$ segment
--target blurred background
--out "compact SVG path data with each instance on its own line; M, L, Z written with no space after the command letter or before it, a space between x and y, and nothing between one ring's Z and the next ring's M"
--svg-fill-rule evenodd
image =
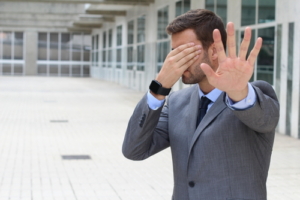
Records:
M280 119L277 129L279 140L275 141L274 160L271 166L271 199L300 199L295 187L300 181L299 163L300 131L300 56L300 1L296 0L25 0L0 1L0 103L2 107L0 111L0 132L3 163L0 163L0 199L170 199L172 187L171 158L169 150L165 151L156 158L152 158L144 164L129 162L122 157L121 152L123 133L132 110L139 99L148 89L148 85L162 67L164 60L170 49L170 38L165 31L165 27L176 17L191 9L204 8L214 11L222 18L225 24L230 21L235 23L237 47L243 37L245 27L251 27L253 38L250 45L251 50L257 37L263 37L263 45L257 60L252 80L264 80L270 83L275 89L280 102ZM172 89L177 90L188 87L179 80ZM30 156L37 151L41 153L37 157ZM133 168L137 176L129 176ZM278 189L286 186L285 193ZM64 164L66 160L72 160L71 164ZM50 170L43 175L45 167ZM296 195L284 198L288 194ZM86 161L94 163L89 166ZM284 185L286 179L291 181ZM38 187L44 184L46 188ZM47 156L53 158L48 161ZM163 176L164 181L159 182Z

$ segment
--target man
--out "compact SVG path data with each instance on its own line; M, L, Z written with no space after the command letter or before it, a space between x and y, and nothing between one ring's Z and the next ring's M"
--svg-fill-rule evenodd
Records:
M248 83L253 73L253 67L262 44L262 39L258 38L255 45L247 59L246 56L251 37L251 29L246 27L244 37L237 57L233 23L227 23L227 37L228 57L225 53L226 41L226 32L220 18L210 11L199 9L188 12L176 18L167 28L168 33L171 34L172 50L168 55L160 72L150 86L150 90L139 102L129 122L123 145L123 154L128 158L134 160L142 160L170 146L173 160L174 183L173 200L267 200L266 183L273 143L275 130L279 117L279 104L274 91L268 83L261 81ZM184 83L196 85L179 91L171 93L165 104L165 96L180 77Z

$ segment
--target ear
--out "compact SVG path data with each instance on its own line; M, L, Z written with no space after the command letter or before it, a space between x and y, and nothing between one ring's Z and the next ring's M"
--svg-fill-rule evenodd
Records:
M210 46L208 51L211 59L212 61L216 61L218 58L218 56L216 48L214 43L212 44L210 45L212 46Z

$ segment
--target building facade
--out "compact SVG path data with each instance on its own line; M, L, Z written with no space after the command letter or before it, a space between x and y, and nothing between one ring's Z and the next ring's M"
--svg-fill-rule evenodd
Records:
M24 75L45 76L71 76L80 77L89 76L90 72L90 53L91 39L90 32L83 29L71 30L69 28L74 21L81 15L85 14L85 6L80 4L50 3L52 2L38 3L29 1L24 3L24 1L19 2L14 1L10 2L0 2L0 75L20 76Z
M162 66L166 55L171 51L170 36L166 34L165 28L175 17L182 14L191 9L204 8L214 11L222 18L225 24L230 21L234 22L236 30L236 38L238 46L242 38L245 27L251 27L253 38L263 37L263 46L256 62L253 76L250 81L264 80L270 83L276 91L280 102L280 119L277 129L279 133L289 135L296 138L300 138L300 99L300 80L299 60L300 50L300 18L298 13L300 9L300 1L296 0L142 0L83 0L45 0L41 1L31 0L26 1L20 0L4 1L0 0L0 75L14 75L21 76L25 75L44 76L67 76L84 77L89 76L100 79L115 82L138 91L146 92L151 81L155 78ZM179 80L173 87L173 91L188 87ZM250 48L254 46L255 39L251 40Z
M116 16L114 22L104 23L102 27L98 29L93 29L92 34L91 67L91 76L97 78L114 82L139 91L147 91L151 81L157 74L162 66L164 60L170 49L170 38L165 31L165 27L177 16L191 9L204 8L214 11L223 19L224 23L231 21L235 24L237 40L237 45L241 41L245 27L251 27L253 38L263 37L263 46L256 62L254 74L251 80L264 80L270 83L276 91L281 105L280 114L281 115L277 130L280 133L292 136L296 138L300 138L299 96L300 92L299 81L300 74L299 70L300 40L300 20L298 12L300 9L300 2L296 0L219 0L156 0L148 5L138 5L132 6L126 10L126 15L122 16ZM185 85L178 81L173 88L173 90L179 90L190 85ZM255 38L250 43L250 48L254 46Z

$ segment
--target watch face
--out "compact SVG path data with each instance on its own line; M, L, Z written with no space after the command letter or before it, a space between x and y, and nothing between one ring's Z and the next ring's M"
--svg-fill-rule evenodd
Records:
M149 89L156 94L157 94L157 92L161 86L157 81L153 80L150 85Z
M154 80L153 80L150 85L149 88L153 93L166 96L167 95L168 95L171 90L171 88L167 89L169 88L163 88L161 84L158 81Z

